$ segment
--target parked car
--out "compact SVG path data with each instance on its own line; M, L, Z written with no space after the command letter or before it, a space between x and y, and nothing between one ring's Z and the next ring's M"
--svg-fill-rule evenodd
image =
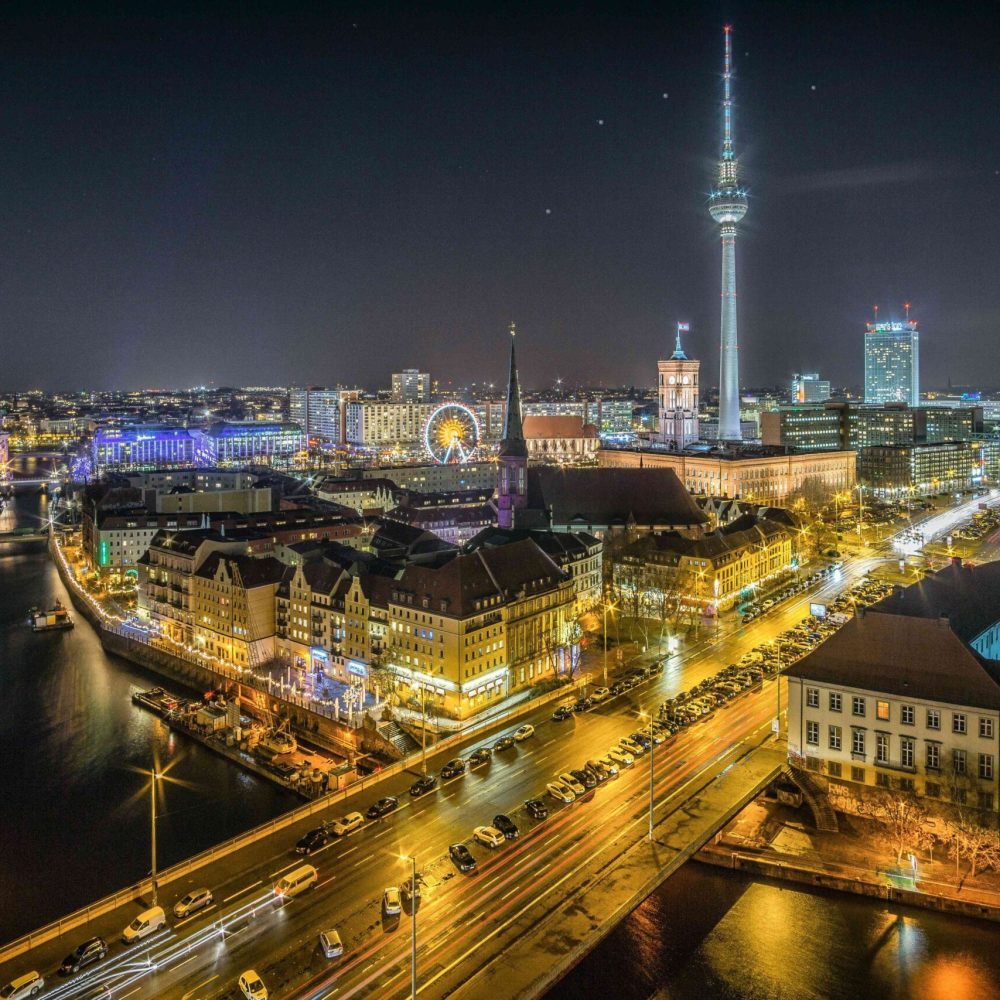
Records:
M396 886L391 886L384 889L382 900L382 911L385 916L397 916L401 914L401 896L400 891Z
M492 826L502 834L506 840L518 839L519 834L518 828L511 818L505 814L499 814L494 816Z
M571 769L569 774L580 783L588 790L596 787L597 779L593 773L586 769Z
M610 688L601 686L603 687L597 687L592 693L591 697L593 702L597 703L607 699L611 693Z
M563 705L556 708L552 715L552 721L563 721L569 718L573 715L573 708Z
M244 972L239 978L238 983L241 991L246 1000L268 1000L269 994L267 989L261 978L253 969Z
M497 829L491 826L479 826L474 829L473 834L473 839L482 844L491 848L497 848L502 844L505 838L503 834Z
M489 762L492 756L493 749L487 746L483 746L476 749L469 755L468 762L470 766L477 766Z
M364 818L360 812L351 812L333 822L330 828L332 833L339 837L343 836L361 827L364 823Z
M44 988L44 978L36 971L32 971L16 978L0 988L0 997L4 1000L22 1000L26 997L36 995Z
M380 799L369 807L366 813L367 819L378 819L394 811L398 806L398 798L391 796L380 798Z
M607 780L610 776L607 770L600 764L596 761L592 760L588 760L585 767L586 771L591 775L598 784L602 783Z
M554 781L547 784L546 788L549 794L554 798L565 803L573 802L576 796L571 787L560 781Z
M573 707L574 711L581 712L588 710L593 706L593 702L591 698L587 697L582 697L576 701Z
M330 839L330 835L328 830L325 826L321 826L308 831L297 843L295 849L295 853L309 855L320 848L326 845Z
M213 903L213 895L210 889L204 887L187 892L173 907L174 916L179 919L184 918Z
M621 767L628 767L634 765L635 757L623 747L613 746L608 753L610 760Z
M83 942L62 961L59 970L61 974L66 975L77 972L82 968L93 963L104 959L108 952L108 945L102 937L93 937Z
M404 881L401 887L401 892L403 897L406 901L410 902L421 897L421 886L425 883L421 874L417 873L415 880L412 875L407 877Z
M476 860L468 849L464 844L454 844L449 847L449 854L453 862L461 872L467 872L475 870L476 866Z
M437 777L428 774L420 777L413 783L409 789L409 794L414 798L419 797L434 789L437 784Z
M534 727L528 723L518 728L513 735L516 742L524 741L534 735Z
M497 739L493 745L493 750L497 752L509 749L513 747L515 742L513 736L509 735L505 735Z
M525 801L525 807L531 817L537 820L542 820L548 817L548 808L544 801L537 799L529 799Z
M569 787L575 795L579 796L584 794L586 790L585 784L568 771L558 774L558 780Z
M333 929L329 929L321 932L319 935L319 946L325 958L330 959L342 956L344 951L342 941L337 930Z
M619 765L608 756L605 756L597 758L596 762L602 766L610 777L617 777L619 773Z
M466 762L461 758L455 758L444 765L440 772L442 780L448 780L464 773L466 769Z

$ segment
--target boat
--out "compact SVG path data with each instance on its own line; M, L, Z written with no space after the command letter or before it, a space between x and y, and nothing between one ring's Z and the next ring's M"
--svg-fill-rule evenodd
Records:
M282 728L276 728L270 730L261 737L257 745L258 749L271 755L276 756L294 752L297 748L297 741L294 735Z
M74 627L74 622L65 608L58 600L54 606L47 611L43 611L36 607L29 610L29 620L34 632L70 629Z

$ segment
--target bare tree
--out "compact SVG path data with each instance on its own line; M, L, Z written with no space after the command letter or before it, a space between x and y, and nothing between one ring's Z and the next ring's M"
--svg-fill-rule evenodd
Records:
M903 850L910 844L918 842L926 811L913 793L900 791L887 791L867 797L862 803L862 813L874 818L887 828L896 852L898 866L901 862Z

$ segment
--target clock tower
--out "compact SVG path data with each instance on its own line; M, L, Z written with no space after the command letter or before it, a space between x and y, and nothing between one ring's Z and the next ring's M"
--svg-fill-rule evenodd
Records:
M659 440L673 450L679 451L699 439L698 418L699 396L698 384L700 361L687 358L681 344L681 332L689 332L689 323L678 323L674 353L669 358L658 362L659 432Z

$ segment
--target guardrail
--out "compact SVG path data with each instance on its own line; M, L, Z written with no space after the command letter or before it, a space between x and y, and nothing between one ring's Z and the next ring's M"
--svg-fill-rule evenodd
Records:
M405 771L420 759L421 755L419 751L382 769L377 773L360 778L345 788L314 800L164 870L158 874L157 885L161 888L199 869L276 833L322 811L330 809L387 778ZM0 949L1 964L115 909L130 902L136 901L151 890L151 880L146 878L25 935ZM505 721L512 721L552 701L563 698L588 682L589 676L575 678L573 684L554 689L440 741L427 751L433 756L469 738L470 734Z

